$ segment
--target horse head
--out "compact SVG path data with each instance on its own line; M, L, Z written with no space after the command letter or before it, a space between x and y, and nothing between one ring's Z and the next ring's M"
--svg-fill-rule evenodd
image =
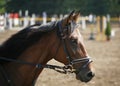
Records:
M92 61L88 54L86 48L85 50L85 46L83 42L83 38L81 34L80 33L79 28L80 30L80 26L77 22L78 18L79 20L80 13L78 12L72 11L69 15L60 21L58 23L58 36L60 39L61 45L59 49L58 53L55 58L55 60L56 60L63 63L71 68L71 70L74 70L75 75L76 73L76 77L79 81L80 80L84 82L87 82L91 80L94 76L94 72L91 63L92 65Z

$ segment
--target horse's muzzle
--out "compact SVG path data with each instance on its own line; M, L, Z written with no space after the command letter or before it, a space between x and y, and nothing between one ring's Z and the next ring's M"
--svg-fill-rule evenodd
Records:
M79 71L81 72L77 73L76 78L81 81L84 82L88 82L96 75L91 71L86 72L84 71Z

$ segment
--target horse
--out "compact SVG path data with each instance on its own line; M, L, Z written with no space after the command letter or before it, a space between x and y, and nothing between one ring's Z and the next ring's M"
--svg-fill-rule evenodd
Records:
M81 35L79 30L80 26L78 22L77 22L80 15L80 11L72 11L68 16L60 20L54 21L55 22L50 22L44 25L45 24L37 25L33 25L29 26L14 34L9 38L1 44L0 49L0 86L34 86L36 80L41 73L44 68L48 68L56 70L60 72L60 70L65 73L69 71L76 74L76 79L77 79L83 82L88 82L93 78L95 74L93 70L92 61L85 48L82 35ZM65 66L63 67L54 65L50 65L46 63L52 59L56 59L55 60L64 64Z

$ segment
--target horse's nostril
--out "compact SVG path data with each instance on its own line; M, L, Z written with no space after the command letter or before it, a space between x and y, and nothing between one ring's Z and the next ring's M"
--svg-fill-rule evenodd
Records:
M88 72L87 75L87 77L92 77L90 78L94 77L95 74L92 72Z

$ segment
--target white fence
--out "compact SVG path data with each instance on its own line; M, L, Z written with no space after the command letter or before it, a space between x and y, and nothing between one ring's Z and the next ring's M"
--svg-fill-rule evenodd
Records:
M23 27L23 28L28 26L31 25L35 24L36 23L41 23L45 24L49 21L55 21L63 18L64 17L61 13L59 17L56 15L55 15L50 18L48 18L46 13L44 12L43 11L43 15L42 17L38 17L34 14L33 13L31 17L27 15L23 17L21 17L17 14L14 14L14 17L13 14L10 14L0 15L0 31L3 31L7 29L14 29L16 27ZM95 16L90 15L90 16L83 17L81 16L79 20L80 20L79 23L81 24L81 28L84 29L88 28L87 27L87 23L89 22L89 24L93 24L96 23L96 27L99 27L99 18L95 18L97 17ZM103 17L103 28L106 28L107 17Z

